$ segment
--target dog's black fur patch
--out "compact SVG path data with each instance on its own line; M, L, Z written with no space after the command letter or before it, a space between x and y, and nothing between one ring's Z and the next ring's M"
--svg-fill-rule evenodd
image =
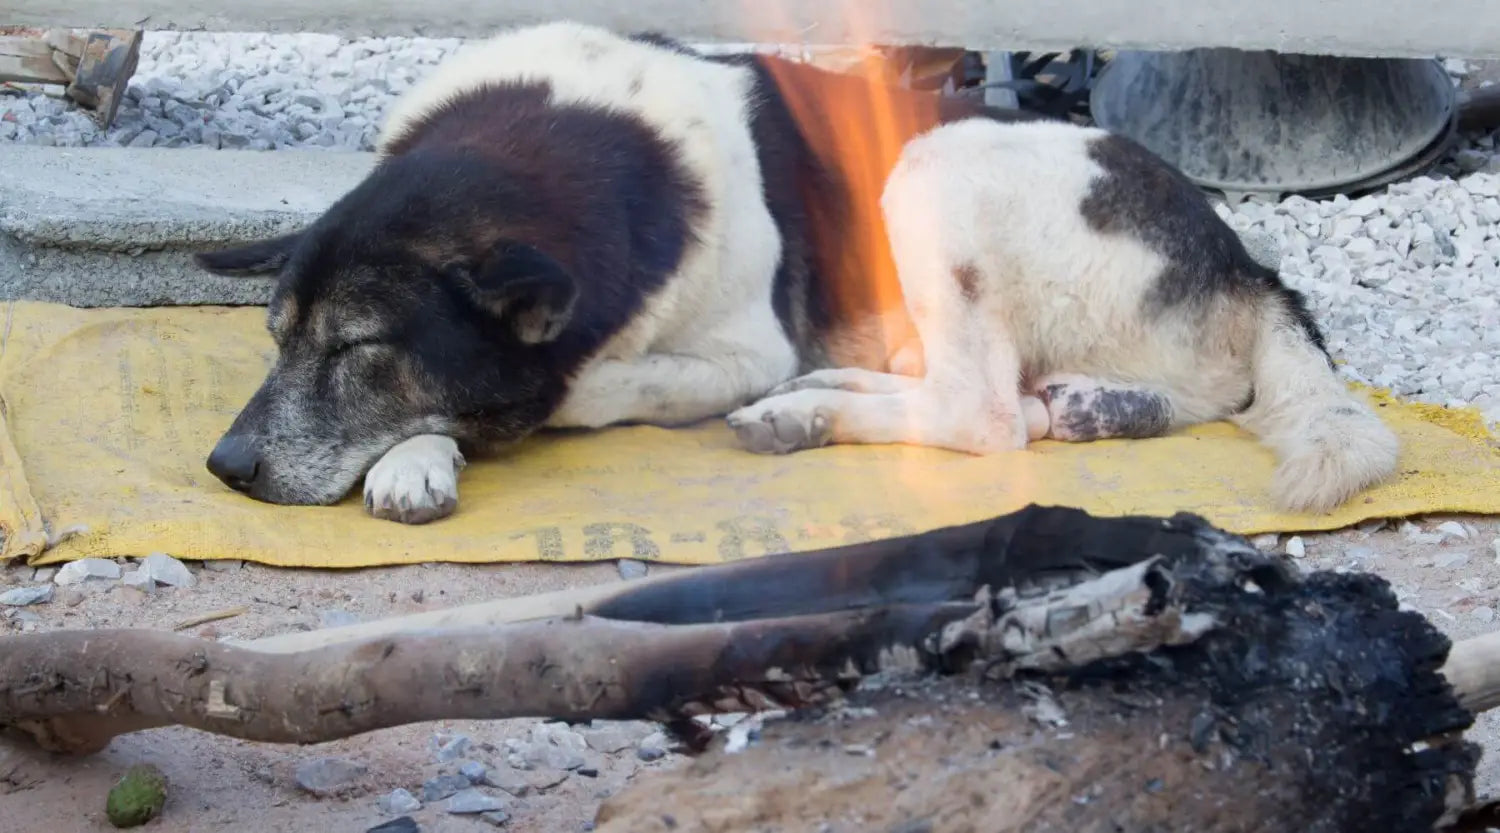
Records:
M1141 439L1162 436L1170 429L1173 416L1172 404L1168 398L1157 392L1138 388L1101 386L1087 387L1063 383L1049 384L1037 393L1047 405L1055 438L1083 442L1112 438Z
M1091 228L1102 233L1126 233L1138 238L1164 257L1167 265L1147 299L1148 311L1160 312L1182 305L1203 306L1218 296L1252 294L1277 297L1298 328L1327 357L1324 338L1301 293L1288 287L1275 271L1260 264L1249 254L1239 236L1219 218L1201 190L1181 172L1138 143L1121 136L1112 135L1092 140L1088 155L1104 172L1079 208Z

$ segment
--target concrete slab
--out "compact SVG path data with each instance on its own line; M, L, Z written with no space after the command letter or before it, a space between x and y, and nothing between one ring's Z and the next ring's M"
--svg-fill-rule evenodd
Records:
M0 300L44 300L82 306L142 306L168 304L260 304L268 298L270 281L209 276L190 263L191 252L218 245L246 241L295 229L307 223L360 180L373 164L373 154L341 152L284 150L272 152L178 149L87 148L69 149L12 145L0 147Z
M400 0L260 0L252 3L223 0L11 0L1 22L41 26L114 27L234 31L327 32L354 35L480 36L497 27L568 18L624 30L653 29L690 40L842 44L864 42L961 46L981 51L1094 47L1171 50L1211 46L1350 56L1500 58L1500 19L1491 0L1175 0L1142 5L1114 0L1082 0L1064 5L1033 0L845 0L632 0L440 0L423 4Z

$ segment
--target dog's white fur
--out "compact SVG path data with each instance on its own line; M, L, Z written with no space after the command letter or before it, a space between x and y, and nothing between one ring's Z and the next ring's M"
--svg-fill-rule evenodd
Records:
M509 32L469 47L430 74L392 108L381 145L454 94L492 82L545 81L558 101L598 104L634 113L677 144L688 169L705 190L708 208L680 268L637 318L579 373L550 425L594 428L621 423L684 424L725 413L785 382L774 395L730 414L734 426L790 436L789 448L820 442L915 443L982 453L1018 448L1047 433L1042 400L1022 394L1023 377L1033 391L1061 372L1147 387L1171 398L1175 426L1222 417L1255 384L1256 404L1237 420L1280 454L1276 496L1288 508L1326 510L1395 469L1396 439L1365 405L1351 396L1305 339L1256 306L1227 304L1217 312L1221 341L1197 344L1206 329L1183 316L1147 321L1140 302L1163 267L1163 258L1132 237L1101 235L1089 228L1078 209L1099 171L1087 154L1087 142L1103 133L1066 124L969 121L938 128L910 143L889 180L882 203L901 280L921 341L926 374L921 379L850 368L827 370L790 381L799 362L772 309L771 293L782 242L762 198L762 180L749 127L748 70L711 64L588 26L558 23ZM452 511L460 456L432 437L418 437L391 450L366 476L366 501L377 507L411 506L422 518ZM982 278L975 302L965 300L952 274L959 264L973 264ZM1230 346L1257 344L1253 357L1234 358ZM892 366L917 364L904 354Z
M458 93L490 83L540 81L550 84L554 102L598 104L634 114L676 143L683 163L702 188L708 206L680 267L631 326L614 337L572 381L568 397L549 422L550 426L594 428L631 421L674 426L717 416L765 392L797 371L798 357L773 312L771 295L774 276L781 254L781 238L762 196L762 177L750 129L749 95L752 81L749 70L705 62L594 27L564 22L511 31L467 47L419 82L390 109L382 133L381 150L408 125ZM378 503L388 500L387 484L366 479L366 491Z
M781 451L825 443L915 443L981 454L1024 448L1030 438L1046 434L1042 401L1022 395L1056 382L1150 390L1171 400L1174 427L1222 418L1243 401L1253 382L1255 405L1234 420L1264 440L1282 459L1275 481L1276 500L1287 509L1326 511L1395 469L1398 449L1395 435L1340 381L1304 334L1274 305L1224 300L1207 324L1172 309L1152 321L1143 316L1144 301L1165 265L1162 257L1134 237L1099 234L1078 210L1102 172L1089 156L1087 143L1107 135L1100 130L1047 122L1008 124L976 119L939 127L910 142L888 180L881 203L903 291L925 352L926 374L919 380L849 369L817 372L782 386L770 397L730 414L729 422L768 450ZM978 277L974 299L965 298L954 273L967 264ZM1256 345L1252 356L1234 355L1247 344Z

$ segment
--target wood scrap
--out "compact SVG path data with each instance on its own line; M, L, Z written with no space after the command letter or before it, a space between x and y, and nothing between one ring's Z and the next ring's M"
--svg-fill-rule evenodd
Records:
M137 66L143 32L139 30L100 30L83 32L55 29L44 32L24 31L0 36L0 82L10 82L64 86L66 97L90 112L100 127L110 127Z

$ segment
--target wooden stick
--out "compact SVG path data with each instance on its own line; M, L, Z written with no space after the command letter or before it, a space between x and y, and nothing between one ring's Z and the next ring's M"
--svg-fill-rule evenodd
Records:
M38 83L64 85L72 82L72 77L61 69L53 60L53 49L45 40L13 36L2 36L0 40L0 82Z

